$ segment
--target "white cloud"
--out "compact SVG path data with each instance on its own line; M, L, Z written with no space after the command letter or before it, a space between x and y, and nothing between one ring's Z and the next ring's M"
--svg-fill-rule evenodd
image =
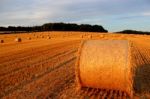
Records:
M141 14L144 16L150 16L150 12L145 12Z

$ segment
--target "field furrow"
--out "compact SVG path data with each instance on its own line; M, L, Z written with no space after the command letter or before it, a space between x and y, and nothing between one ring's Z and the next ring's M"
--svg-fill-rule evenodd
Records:
M150 56L150 51L147 45L147 43L138 42L134 42L134 50L132 52L134 60L133 62L135 63L134 68L134 89L135 93L137 93L141 95L142 94L146 94L150 92L150 76L149 78L150 72L150 59L149 54Z
M71 45L75 47L76 47L76 45L80 42L78 41L73 41L69 42L63 42L54 44L46 45L45 45L41 47L42 46L38 47L34 47L34 46L30 48L27 49L19 50L19 47L17 51L15 51L8 53L4 55L0 55L0 60L1 58L0 62L0 64L1 62L0 66L4 65L2 63L10 63L12 61L17 61L22 59L23 58L27 58L33 56L31 55L35 55L43 52L46 53L43 51L54 50L55 50L64 46L66 46ZM75 44L73 45L71 44Z
M29 97L32 98L36 97L40 94L44 94L41 92L45 92L47 89L47 93L43 93L46 94L44 95L49 94L49 90L51 90L51 88L55 88L54 85L55 83L54 82L60 82L65 83L62 81L67 80L71 78L71 80L73 76L72 73L73 71L68 72L68 70L70 70L75 61L75 58L73 58L69 60L64 62L63 63L58 65L56 69L50 70L41 75L40 75L37 77L28 82L26 82L26 83L22 85L17 87L17 88L10 92L6 94L5 95L5 96L10 97L27 97L25 98ZM59 85L59 83L56 83L57 84Z
M72 53L69 53L63 56L62 54L63 60L59 60L59 57L54 59L48 60L47 60L43 63L41 63L37 65L33 65L29 67L27 67L12 73L8 75L6 75L0 78L0 85L4 85L0 87L2 89L1 92L8 92L13 89L17 86L23 83L31 80L35 78L40 75L41 75L45 72L49 70L51 70L57 68L58 63L59 64L61 64L66 60L68 60L72 58L73 57L75 56L71 55L75 52L70 52ZM61 56L60 57L61 59ZM5 88L5 91L4 90Z
M64 54L68 52L70 51L68 50L78 50L74 48L75 49L69 48L57 48L59 49L52 51L54 50L50 50L46 53L41 53L40 55L36 54L37 55L33 58L34 57L29 57L29 58L16 63L17 62L12 62L10 65L9 63L4 65L4 66L0 71L0 76L3 76L13 71L14 71L25 68L26 67L30 67L31 66L39 63L39 64L44 61L49 60L58 56L62 54ZM54 54L52 53L55 52Z

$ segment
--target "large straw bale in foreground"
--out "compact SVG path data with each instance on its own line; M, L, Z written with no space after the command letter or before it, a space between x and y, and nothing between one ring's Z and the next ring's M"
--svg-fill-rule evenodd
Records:
M78 86L78 88L84 87L97 88L109 90L117 90L122 91L129 95L130 96L132 96L132 77L130 60L130 44L128 41L124 40L89 40L87 41L83 41L83 42L79 50L79 54L78 59L76 66L76 78Z

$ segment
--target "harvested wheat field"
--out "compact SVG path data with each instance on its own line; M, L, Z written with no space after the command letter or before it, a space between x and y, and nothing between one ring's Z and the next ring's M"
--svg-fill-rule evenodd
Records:
M105 77L102 80L106 83L98 84L102 81L95 81L97 78L96 72L94 72L95 77L92 81L87 78L90 77L87 70L86 75L82 73L82 81L85 85L87 84L88 86L81 87L79 90L77 87L78 85L76 77L76 66L79 56L79 50L81 45L85 40L104 41L111 41L118 40L122 41L125 46L126 42L130 42L129 55L131 56L123 57L124 53L120 53L116 51L112 53L108 50L118 50L125 51L114 47L112 49L107 46L106 49L109 53L118 58L129 59L130 57L130 66L128 66L132 75L128 75L131 82L127 85L133 84L130 86L132 93L132 99L150 99L150 40L150 36L144 35L115 34L111 33L107 34L102 33L80 32L38 32L36 33L8 34L0 35L0 40L2 40L0 44L0 98L7 99L11 99L15 98L20 99L36 99L34 98L43 99L104 99L127 99L131 98L129 94L125 92L125 87L123 90L119 90L123 83L117 83L116 81L112 81L109 77L105 78L106 73L98 75ZM119 84L116 90L113 85L110 89L105 87L99 88L103 84L111 82L111 81ZM112 72L113 77L121 77L118 79L122 79L122 75L115 72ZM110 68L113 68L115 71L115 65L112 67L108 66L105 71L107 71L108 67L108 72L111 76ZM122 68L123 61L122 61L115 64L122 64L117 66L116 68ZM104 58L108 58L106 54L101 54ZM97 86L94 89L93 85L95 82ZM90 64L90 61L88 61L86 65ZM93 58L94 54L90 54ZM104 72L101 69L100 73ZM89 66L86 67L90 70ZM121 46L121 43L117 44ZM94 67L98 70L99 68ZM93 70L95 71L93 66ZM123 73L123 75L127 75Z

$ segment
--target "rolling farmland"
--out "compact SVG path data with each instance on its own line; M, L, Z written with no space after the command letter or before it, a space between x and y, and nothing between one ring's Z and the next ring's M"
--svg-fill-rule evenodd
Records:
M125 99L129 97L125 93L118 90L97 89L87 88L83 88L79 91L76 90L75 71L75 64L77 59L77 55L78 49L82 40L87 40L91 39L96 40L129 40L131 43L131 54L132 62L134 77L133 76L134 97L135 99L144 98L150 98L150 40L150 36L142 35L137 35L115 34L102 34L86 32L45 32L41 33L33 33L25 34L27 33L19 34L12 34L0 35L0 39L4 41L0 43L0 98L8 99L17 98L24 98L31 99L36 98L41 99L45 98L52 99L52 98L57 99L78 99L93 98L91 99L108 98L120 99L124 98ZM21 38L21 42L16 42L15 39L17 38Z

